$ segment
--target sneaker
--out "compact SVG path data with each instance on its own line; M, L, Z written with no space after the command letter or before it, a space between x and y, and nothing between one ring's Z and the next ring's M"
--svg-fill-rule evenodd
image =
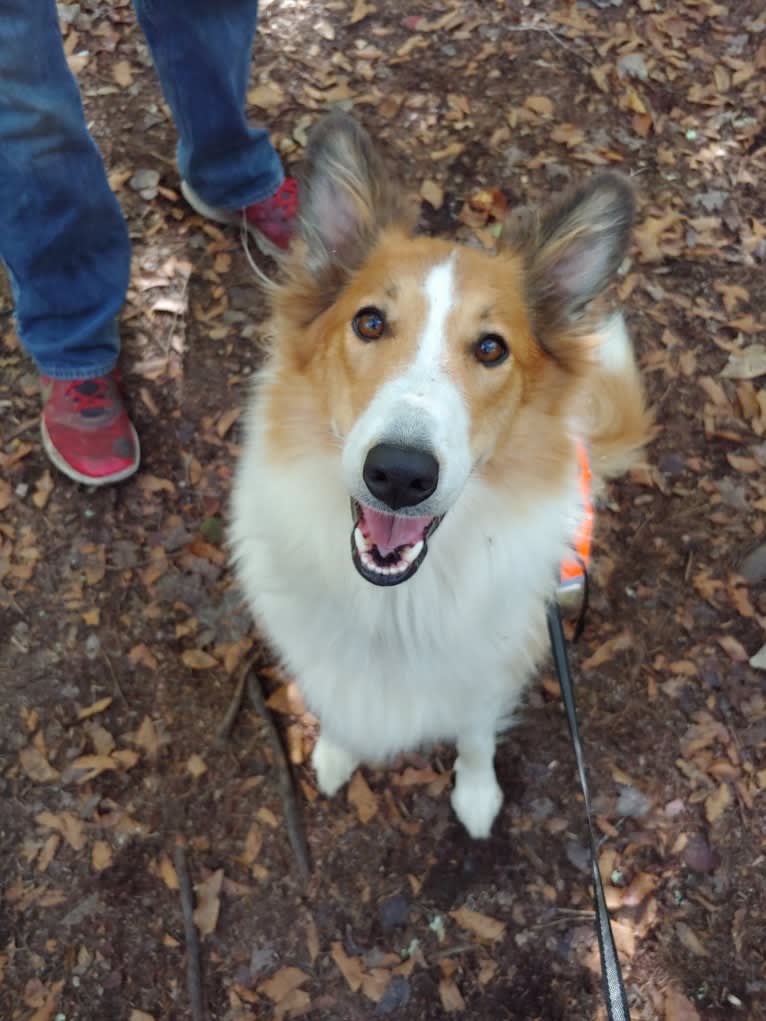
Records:
M293 234L298 202L297 183L293 178L287 176L276 192L265 200L250 205L238 212L208 205L191 187L186 181L181 180L181 190L185 199L196 212L210 220L226 224L241 223L243 216L249 233L264 254L278 256L286 251Z
M122 399L119 377L114 371L105 376L80 380L62 380L40 377L44 402L41 426L43 446L49 458L60 471L75 481L93 486L105 485L126 479L137 470L140 460L139 441Z

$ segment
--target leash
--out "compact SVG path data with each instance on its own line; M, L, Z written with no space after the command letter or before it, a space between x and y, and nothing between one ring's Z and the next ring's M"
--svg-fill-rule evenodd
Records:
M589 838L593 879L596 922L602 975L602 985L609 1021L631 1021L621 969L615 945L598 864L595 832L583 752L577 718L574 691L560 609L558 602L550 602L547 609L547 620L553 658L566 711L567 719L575 755L584 802ZM586 603L583 599L576 634L582 630ZM587 595L587 571L583 570L583 584Z

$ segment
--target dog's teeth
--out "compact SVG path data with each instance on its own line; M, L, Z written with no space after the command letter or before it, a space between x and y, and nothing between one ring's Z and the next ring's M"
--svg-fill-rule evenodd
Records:
M424 544L422 540L420 540L408 549L403 552L403 559L407 565L412 564L418 557L423 550Z
M361 553L363 553L369 549L368 544L360 528L356 527L354 530L354 539L357 550Z

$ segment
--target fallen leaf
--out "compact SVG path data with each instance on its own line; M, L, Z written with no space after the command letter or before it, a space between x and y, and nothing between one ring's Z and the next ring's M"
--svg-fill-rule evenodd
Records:
M53 489L53 480L50 472L46 469L35 484L36 490L32 497L32 501L38 509L43 509L46 505Z
M133 72L130 63L125 59L114 64L112 68L112 76L115 82L123 88L128 87L133 84Z
M444 193L443 189L438 183L431 179L427 179L423 181L420 190L420 197L431 205L435 211L442 207L444 200Z
M682 993L672 990L665 993L664 1014L664 1021L700 1021L700 1016L698 1012L691 1002Z
M32 744L20 750L19 757L21 766L25 774L34 781L40 783L47 783L55 781L60 775L59 771L52 767L43 753Z
M156 671L160 668L158 661L148 647L143 643L139 643L131 648L128 654L129 661L134 665L140 664L152 671Z
M686 923L680 921L675 924L676 932L682 945L692 953L697 956L705 957L709 956L709 952L693 929Z
M193 752L186 762L186 770L196 779L203 775L207 770L208 767L200 755Z
M148 473L146 474L139 474L138 479L138 484L141 489L149 493L153 493L165 491L174 496L176 492L175 484L171 480L162 478Z
M159 752L159 737L155 725L149 716L145 715L133 739L134 743L144 750L148 758L153 762L157 759Z
M358 818L362 824L366 824L378 813L378 803L375 795L368 785L361 773L357 770L348 788L348 802L356 808Z
M219 869L214 872L204 881L194 886L197 898L197 905L194 912L194 920L202 937L208 936L215 931L220 909L220 896L224 875L223 869Z
M450 912L450 916L455 920L460 927L470 932L482 940L493 942L502 938L506 927L504 923L464 906L456 911Z
M42 826L60 833L66 842L76 851L82 850L86 842L83 822L71 812L63 812L56 814L49 811L45 811L35 816L35 821Z
M0 512L6 509L10 505L12 498L12 487L7 481L0 479Z
M171 890L179 890L179 882L175 867L173 863L167 854L163 854L160 858L158 865L159 869L159 874L167 888Z
M200 649L185 650L181 657L183 663L188 669L197 670L208 669L218 665L217 661L214 657Z
M371 14L376 12L377 8L372 4L368 3L367 0L355 0L350 19L350 24L353 25L358 23Z
M285 99L284 93L281 87L276 83L265 83L257 86L247 91L247 101L250 105L258 107L265 110L272 110L281 105Z
M68 768L83 774L75 779L78 784L87 782L106 771L118 769L118 762L109 755L98 754L80 756L73 761Z
M155 1016L135 1008L133 1008L129 1016L129 1021L155 1021Z
M723 783L715 791L706 798L704 803L705 813L708 822L712 824L716 822L729 806L732 800L731 790L727 784Z
M37 869L41 872L45 872L53 859L60 843L61 837L57 833L51 835L45 843L37 862Z
M267 980L259 984L258 991L262 993L275 1003L279 1003L294 990L298 988L308 980L309 976L298 968L288 966L280 969Z
M91 854L91 862L94 869L99 873L112 865L113 859L113 852L110 844L102 840L96 840L93 846Z
M541 116L548 117L552 116L554 111L554 105L551 99L545 96L538 95L528 96L523 105Z
M462 995L455 982L452 978L442 978L439 984L439 993L442 1005L446 1012L453 1012L465 1010L465 1002Z
M231 408L222 414L216 424L216 432L219 438L223 439L233 425L241 415L241 408Z
M45 1001L26 1021L50 1021L56 1011L58 1003L59 995L64 986L64 981L60 980L52 985Z
M362 985L363 977L363 969L359 958L355 957L349 957L345 952L340 942L333 942L331 952L331 957L336 964L352 992L358 991Z
M753 379L766 374L766 346L759 344L754 344L742 350L731 353L727 364L720 374L723 378L743 380Z

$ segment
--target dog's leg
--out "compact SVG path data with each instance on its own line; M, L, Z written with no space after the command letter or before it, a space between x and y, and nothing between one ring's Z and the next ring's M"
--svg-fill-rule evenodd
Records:
M470 732L460 736L457 743L458 755L455 765L456 780L451 799L455 813L473 838L487 838L503 800L502 792L496 780L493 763L495 747L494 732Z
M319 788L322 793L329 797L333 796L351 776L359 762L348 750L334 742L324 735L320 735L313 750L312 761L316 774Z

